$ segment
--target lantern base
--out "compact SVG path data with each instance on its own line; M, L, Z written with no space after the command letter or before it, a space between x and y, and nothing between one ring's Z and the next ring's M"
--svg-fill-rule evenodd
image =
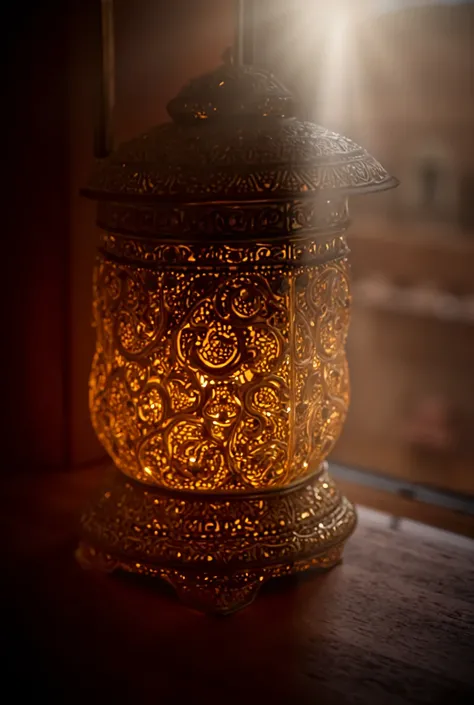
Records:
M149 487L115 471L98 497L82 517L83 536L76 555L82 567L111 572L117 570L160 578L171 584L183 602L202 611L228 614L251 603L261 586L270 579L310 569L330 569L340 561L345 541L355 528L356 514L352 504L340 494L327 473L327 467L324 463L314 475L291 487L257 494L215 494L172 492L161 488Z

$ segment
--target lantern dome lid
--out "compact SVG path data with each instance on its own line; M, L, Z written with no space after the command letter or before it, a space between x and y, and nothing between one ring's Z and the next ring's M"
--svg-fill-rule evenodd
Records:
M205 202L259 201L300 198L331 190L352 194L383 190L397 185L397 180L390 176L378 161L353 141L313 123L296 119L293 96L271 73L251 66L226 63L213 72L191 81L167 106L172 121L158 126L118 147L109 157L98 162L84 195L101 200L114 200L194 203Z

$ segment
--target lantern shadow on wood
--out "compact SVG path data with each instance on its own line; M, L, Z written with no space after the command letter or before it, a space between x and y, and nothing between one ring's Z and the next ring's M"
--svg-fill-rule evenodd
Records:
M350 398L345 346L350 311L350 286L345 233L348 223L347 199L351 194L389 188L396 183L374 159L352 141L294 117L291 94L270 74L251 67L228 64L189 84L167 107L173 120L124 145L99 165L85 194L99 201L98 222L102 232L94 280L94 320L97 331L97 346L90 379L90 409L96 433L118 469L83 517L83 539L77 554L83 565L143 573L169 580L182 599L201 609L229 612L248 603L267 579L313 567L328 568L340 561L343 545L355 526L355 511L329 478L324 460L339 436Z

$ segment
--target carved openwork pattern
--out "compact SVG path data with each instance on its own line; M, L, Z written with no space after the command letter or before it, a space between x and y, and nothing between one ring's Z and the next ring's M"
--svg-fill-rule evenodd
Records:
M351 504L342 498L324 467L315 476L284 493L265 493L260 495L204 496L200 494L166 493L129 480L119 473L114 473L99 498L82 517L84 540L78 557L86 565L111 571L119 569L163 578L172 584L182 598L201 609L228 611L240 607L254 597L262 583L269 579L314 567L325 569L339 562L344 541L355 526L355 513Z
M258 118L242 122L222 121L186 126L167 123L118 148L109 158L98 164L86 193L100 199L135 198L152 198L159 201L202 202L285 198L289 199L337 190L345 192L379 190L392 187L395 182L377 160L352 141L313 123L289 119Z
M204 497L198 493L184 495L143 489L120 475L116 475L93 509L84 516L83 523L87 533L93 535L97 544L135 556L136 561L158 562L163 565L179 562L189 566L209 568L209 563L222 568L230 564L235 568L257 564L262 565L290 561L297 555L300 559L316 554L319 545L327 548L340 542L354 524L354 513L351 506L340 494L323 467L317 476L284 494L273 493L229 499L225 496ZM115 523L118 515L121 519L120 524Z
M207 243L231 240L239 242L246 239L272 237L287 238L290 233L296 236L310 235L314 238L347 229L348 220L347 197L331 197L327 196L288 201L242 204L187 204L132 203L116 201L104 201L99 205L98 222L105 232L112 232L164 239L194 240L201 241L204 237Z
M119 236L107 233L102 233L99 247L101 252L111 260L121 263L127 263L152 269L157 268L168 268L177 266L229 268L229 266L238 266L243 271L267 265L282 269L297 268L303 265L319 264L344 257L349 253L345 236L340 234L293 240L245 242L227 244L175 243L160 244L150 239Z
M93 423L99 438L119 468L133 478L152 485L185 490L216 491L250 491L285 486L315 471L338 438L348 405L349 389L344 347L349 320L349 284L346 258L293 268L258 265L246 272L222 259L220 267L186 266L145 267L100 257L95 272L94 319L97 329L97 347L90 380L90 403Z

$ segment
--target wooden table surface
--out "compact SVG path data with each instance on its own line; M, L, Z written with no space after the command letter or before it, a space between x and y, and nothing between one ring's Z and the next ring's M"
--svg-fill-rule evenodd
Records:
M413 531L394 532L363 513L357 531L347 546L344 562L330 573L277 581L265 588L252 606L226 619L209 617L182 607L167 590L147 581L83 572L73 559L77 515L96 480L96 473L82 471L71 475L17 478L3 487L1 525L4 542L3 569L4 587L2 634L5 644L3 692L11 683L12 703L26 696L34 703L153 703L157 705L189 703L250 704L258 703L388 705L467 702L474 693L474 544L465 538L459 544L423 537Z

